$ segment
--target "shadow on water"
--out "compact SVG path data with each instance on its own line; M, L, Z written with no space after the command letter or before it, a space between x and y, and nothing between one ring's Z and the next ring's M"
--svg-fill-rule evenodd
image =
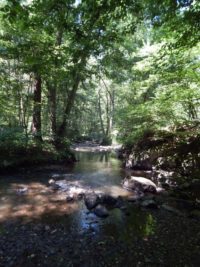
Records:
M43 222L50 224L62 224L65 231L84 232L90 232L92 228L95 236L108 236L113 237L117 236L127 242L131 242L132 236L148 236L154 233L156 223L151 214L140 210L132 206L128 208L129 212L129 216L119 209L114 209L110 212L110 216L103 220L97 217L92 213L88 213L87 209L82 201L71 203L66 203L65 198L65 193L57 192L53 192L48 185L48 180L53 177L59 180L68 177L68 179L79 181L96 190L100 190L115 196L126 196L131 194L121 187L121 182L125 174L121 167L121 163L112 152L108 152L76 152L76 156L78 161L70 171L74 175L69 178L67 175L70 170L64 169L45 168L42 170L32 170L31 173L9 177L1 177L0 182L0 222L4 222L17 219L25 223L31 221ZM19 194L19 189L27 188L26 192Z
M190 219L176 216L161 209L154 211L140 208L132 203L126 203L125 207L120 209L116 208L109 210L110 216L104 219L99 218L87 210L83 201L67 203L65 192L52 191L48 184L50 177L58 180L65 179L70 182L88 186L95 190L99 190L117 196L126 196L131 193L121 188L121 182L126 174L121 167L121 163L111 152L77 152L76 156L79 161L70 168L65 166L46 166L25 171L12 176L0 176L0 266L16 267L21 266L32 267L36 266L59 267L72 266L76 267L111 266L162 267L175 266L199 266L199 223ZM139 176L142 172L133 172ZM23 191L24 187L28 190Z

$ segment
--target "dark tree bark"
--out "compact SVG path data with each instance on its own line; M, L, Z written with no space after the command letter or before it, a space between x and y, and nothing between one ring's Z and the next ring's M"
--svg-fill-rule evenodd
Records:
M68 97L66 105L63 116L63 119L61 124L57 132L57 135L59 140L65 135L67 126L67 119L69 115L74 104L75 99L77 90L78 90L79 82L80 84L80 79L79 75L76 75L76 77L74 77L74 83L72 88L68 95Z
M57 116L56 112L57 108L57 90L58 84L55 76L54 79L51 81L47 81L48 96L49 100L50 118L50 124L52 136L53 142L56 143L57 137ZM62 28L58 30L56 38L56 45L59 46L61 45L63 36L63 27L60 27ZM57 57L55 59L55 68L57 68L59 63Z
M106 130L104 131L105 133L106 138L110 139L111 137L111 133L113 128L113 124L114 108L115 96L114 91L113 89L109 89L104 80L102 78L102 81L106 90L106 101L105 105L106 117Z
M101 125L101 129L104 136L106 135L105 128L104 130L104 125L102 115L101 100L101 95L99 90L98 95L98 110L99 108L98 112L99 110L98 114L99 112L99 117Z
M56 140L57 130L57 126L56 109L56 97L57 91L55 87L50 84L52 83L48 82L47 82L48 96L49 102L50 118L50 126L52 134L53 140L54 141Z
M32 132L34 136L35 140L40 141L42 141L41 126L41 96L42 80L40 75L36 75L35 80L34 92L33 99L33 115L32 128Z
M73 83L72 88L67 95L67 99L66 104L64 111L62 122L60 126L57 131L57 144L59 145L61 140L64 136L66 134L67 124L67 120L73 107L76 96L77 91L80 83L83 79L81 76L81 72L85 66L86 62L87 54L85 54L83 53L80 59L80 63L78 63L78 58L75 59L74 62L75 67L72 73L72 79Z

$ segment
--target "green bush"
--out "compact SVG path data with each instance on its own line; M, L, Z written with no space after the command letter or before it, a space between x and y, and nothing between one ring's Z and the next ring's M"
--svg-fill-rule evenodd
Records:
M66 136L64 139L63 137L60 141L60 145L61 145L63 149L68 150L70 148L71 142Z
M152 128L142 127L137 127L139 128L135 128L135 130L128 134L127 135L123 134L123 136L118 136L118 139L123 143L125 147L132 147L141 140L146 139L153 136L155 134L155 130L151 129Z
M101 145L105 146L113 144L112 143L112 138L109 136L104 136L101 142Z
M5 151L10 152L20 149L25 149L27 145L27 138L23 130L23 128L17 127L13 128L0 128L0 147L1 151Z

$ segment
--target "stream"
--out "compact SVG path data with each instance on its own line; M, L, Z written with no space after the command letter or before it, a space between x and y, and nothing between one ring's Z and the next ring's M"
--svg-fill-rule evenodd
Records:
M48 183L49 179L66 179L116 197L120 196L124 197L129 196L130 192L122 188L121 181L127 175L113 151L76 151L77 162L71 166L52 165L25 169L13 174L0 176L0 267L23 266L79 266L83 267L102 266L187 266L199 266L200 232L199 221L189 218L182 218L164 210L157 210L143 209L129 202L124 209L115 208L109 211L109 216L104 219L98 217L87 209L82 200L69 203L66 202L66 193L52 190Z

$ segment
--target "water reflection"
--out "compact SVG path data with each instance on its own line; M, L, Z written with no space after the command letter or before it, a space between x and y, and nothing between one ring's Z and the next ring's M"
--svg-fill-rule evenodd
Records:
M102 229L102 234L107 236L111 235L112 236L118 236L118 239L125 241L126 243L134 241L133 240L133 238L138 237L142 237L147 238L152 235L154 234L155 229L156 225L156 221L155 220L151 214L145 211L138 210L137 208L131 207L131 209L129 213L129 216L127 216L122 212L118 209L113 210L111 217L109 218L107 222Z
M116 196L121 195L130 194L126 191L121 188L121 182L125 175L124 171L121 167L121 163L112 152L100 152L96 153L86 152L76 152L76 158L80 161L75 166L74 170L73 170L77 178L83 181L86 185L90 186L96 190L105 191L103 192L109 193Z
M57 192L52 191L48 185L48 180L53 177L56 179L66 179L73 182L78 182L85 186L108 193L114 196L126 196L131 193L122 188L121 182L125 175L124 171L121 167L121 162L110 152L93 153L85 152L76 152L76 156L79 161L74 166L70 171L65 169L54 169L50 168L49 171L33 171L20 177L2 177L0 181L0 222L4 222L10 219L21 219L26 221L37 220L50 224L51 223L55 225L57 223L62 224L66 231L72 230L82 232L92 233L94 236L98 237L103 235L112 237L117 236L127 242L131 242L132 238L136 236L148 237L154 233L156 223L152 215L144 211L139 210L132 205L128 207L129 216L119 209L114 209L110 212L110 216L103 220L88 212L83 202L66 203L66 197L65 193ZM24 192L19 189L28 188ZM22 191L22 195L17 193Z

